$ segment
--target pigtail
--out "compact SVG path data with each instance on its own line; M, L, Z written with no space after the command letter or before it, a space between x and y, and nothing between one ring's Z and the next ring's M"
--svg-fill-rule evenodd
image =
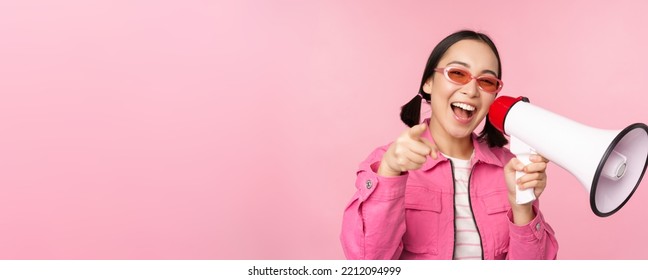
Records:
M413 98L407 103L401 107L401 111L400 115L401 119L404 123L410 127L412 127L419 124L420 120L420 116L421 104L422 100L421 96L417 94L414 98Z

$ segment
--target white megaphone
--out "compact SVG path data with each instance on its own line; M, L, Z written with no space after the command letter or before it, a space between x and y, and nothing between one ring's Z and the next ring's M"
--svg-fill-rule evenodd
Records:
M575 176L590 194L590 205L593 212L600 217L610 216L623 207L633 194L640 183L648 165L648 125L641 123L635 123L621 130L606 130L589 127L531 104L526 97L499 96L489 108L489 119L496 128L511 137L510 150L525 164L529 164L528 157L536 152L565 169ZM516 192L517 203L527 203L536 199L531 189Z

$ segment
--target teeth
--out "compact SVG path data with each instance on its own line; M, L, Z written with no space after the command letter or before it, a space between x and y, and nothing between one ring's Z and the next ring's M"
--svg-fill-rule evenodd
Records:
M457 102L453 103L452 104L452 105L458 107L467 111L474 111L475 109L475 107L468 104Z

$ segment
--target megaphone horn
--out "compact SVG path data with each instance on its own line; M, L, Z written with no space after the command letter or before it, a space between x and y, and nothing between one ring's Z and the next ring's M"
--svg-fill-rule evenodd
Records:
M535 151L555 163L575 176L590 194L590 205L593 212L600 217L606 217L615 213L623 207L634 193L641 181L648 165L648 126L643 123L634 123L621 130L607 130L590 127L533 105L524 97L499 96L489 108L489 120L499 130L511 137L511 152L520 157ZM525 201L535 199L527 197ZM518 198L523 196L518 193Z

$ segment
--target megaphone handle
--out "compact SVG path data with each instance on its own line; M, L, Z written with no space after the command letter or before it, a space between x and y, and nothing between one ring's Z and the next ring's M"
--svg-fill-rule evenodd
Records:
M515 155L517 159L521 161L525 166L531 163L530 158L531 155L537 154L534 149L516 137L511 135L510 144L510 148L511 152ZM516 204L525 204L534 201L536 198L534 194L534 189L529 189L521 190L516 187ZM516 171L516 181L526 173L517 171Z
M532 188L521 190L516 186L516 204L525 204L534 201L536 198L534 194L534 189ZM521 161L525 166L531 163L530 159L529 159L531 155L536 153L528 153L516 155L517 159ZM527 173L524 172L516 171L516 181L521 177Z

